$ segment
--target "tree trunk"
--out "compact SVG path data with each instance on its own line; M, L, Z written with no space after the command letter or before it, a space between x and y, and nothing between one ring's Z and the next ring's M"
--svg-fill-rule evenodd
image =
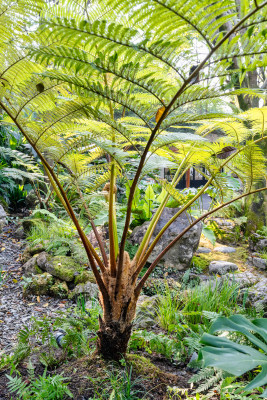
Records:
M97 346L97 350L102 357L107 360L113 360L118 361L125 356L132 329L132 322L135 316L136 306L138 297L134 292L136 280L133 281L133 276L136 265L133 259L132 263L127 252L124 252L124 260L122 274L120 282L116 290L116 278L112 277L109 269L108 271L102 275L105 285L108 289L109 299L108 306L100 293L100 301L103 311L103 318L99 317L99 326Z
M119 322L112 322L105 324L100 316L99 320L100 326L98 333L97 349L104 359L109 360L120 361L125 355L127 351L128 343L131 335L132 325L133 324L127 325L123 328Z

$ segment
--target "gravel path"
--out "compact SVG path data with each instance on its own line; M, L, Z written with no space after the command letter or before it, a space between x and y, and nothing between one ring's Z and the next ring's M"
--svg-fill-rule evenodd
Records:
M22 293L22 269L20 261L20 257L26 245L24 242L13 238L13 233L15 228L15 224L8 224L0 235L0 272L2 268L2 274L0 274L0 357L3 352L10 354L17 342L17 335L20 329L25 325L29 326L31 318L34 317L41 319L44 314L51 317L56 316L56 311L65 311L69 306L68 302L43 296L39 299L35 295L30 298L24 299Z

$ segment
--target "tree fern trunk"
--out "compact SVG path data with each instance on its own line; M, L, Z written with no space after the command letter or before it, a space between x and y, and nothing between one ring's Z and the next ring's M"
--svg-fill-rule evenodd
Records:
M100 293L100 301L103 311L103 317L99 317L99 329L98 334L97 349L104 359L118 361L126 354L127 348L131 333L132 327L132 322L135 316L136 306L138 297L134 292L136 280L133 281L133 274L136 266L134 260L132 263L127 252L124 252L124 259L121 279L119 288L116 291L116 280L119 277L112 277L111 270L110 270L103 274L103 279L108 290L110 300L108 308L104 302Z

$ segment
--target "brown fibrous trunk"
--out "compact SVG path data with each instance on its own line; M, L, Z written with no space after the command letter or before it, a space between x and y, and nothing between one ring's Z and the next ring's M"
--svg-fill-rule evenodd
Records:
M136 282L133 279L133 274L135 270L135 262L132 263L127 252L124 252L124 259L122 275L119 287L116 292L116 278L112 277L109 269L102 275L105 285L108 289L109 299L108 305L104 300L100 292L100 301L103 311L103 317L99 317L99 326L97 346L97 351L104 359L109 360L119 361L125 356L132 329L132 322L135 316L137 297L134 291Z

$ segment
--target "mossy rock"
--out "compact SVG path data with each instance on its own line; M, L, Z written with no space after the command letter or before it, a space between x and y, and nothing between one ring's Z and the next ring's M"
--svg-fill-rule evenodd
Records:
M82 272L75 276L75 278L74 282L75 286L79 284L88 282L95 283L96 283L95 277L93 273L94 272L88 271L82 271Z
M57 256L53 257L46 253L42 251L37 257L37 263L39 267L52 275L57 278L63 281L69 282L74 281L75 276L79 274L82 270L79 264L76 263L71 257L63 256Z
M42 274L33 276L32 280L28 283L26 287L24 287L23 293L24 297L26 297L31 294L34 295L46 295L50 293L51 288L54 283L54 279L52 275L46 272Z
M45 247L44 244L40 243L36 245L31 245L28 247L27 247L29 252L32 256L40 253L44 251L45 251Z
M97 285L93 283L89 282L85 282L87 283L78 284L70 294L69 293L69 298L72 299L79 298L77 297L82 296L86 299L90 299L98 296L98 294L99 290Z
M39 266L37 265L37 261L36 256L31 258L23 265L22 270L23 268L23 273L26 277L30 277L30 276L39 274L43 274L43 272Z
M50 291L51 295L54 297L62 299L68 297L68 287L65 281L56 280L53 286L51 286Z

